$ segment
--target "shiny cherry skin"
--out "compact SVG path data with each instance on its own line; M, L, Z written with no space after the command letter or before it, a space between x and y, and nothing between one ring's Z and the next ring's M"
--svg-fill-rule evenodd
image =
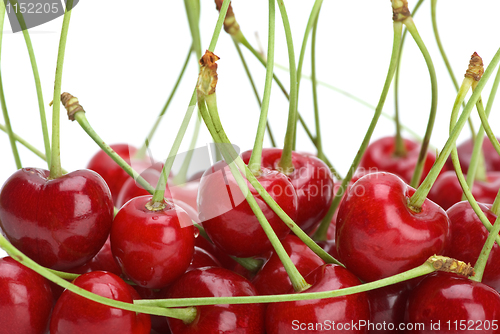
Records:
M340 206L337 220L336 245L340 260L348 269L363 281L372 281L391 276L421 265L431 256L435 254L441 254L449 237L449 219L444 210L427 198L418 214L408 207L409 198L414 194L415 190L394 174L388 173L377 173L367 175L359 179L350 189Z
M233 270L238 263L232 258L219 248L209 241L202 236L198 235L195 240L195 246L203 249L214 256L220 263L222 267L231 270Z
M69 269L83 264L90 260L103 246L109 234L113 217L113 205L110 192L104 180L95 172L88 170L78 170L54 179L49 179L49 171L35 168L24 168L15 172L5 183L0 193L0 225L6 236L13 245L29 257L44 266L59 270Z
M500 171L500 157L497 153L488 137L485 137L483 142L482 149L484 157L485 167L487 172L496 171ZM463 172L467 174L473 149L473 142L471 138L457 146L457 148L459 159ZM453 164L450 157L446 163L446 167L450 170L454 170Z
M250 334L264 334L264 304L250 304L214 305L196 306L197 316L193 323L186 324L180 320L168 318L168 322L172 334L188 334L227 333ZM174 298L213 297L252 296L257 295L255 288L247 279L226 269L213 267L192 270L185 274L165 290L165 298Z
M462 276L441 272L436 272L429 275L424 279L411 291L405 316L405 322L413 324L422 323L426 327L406 332L411 333L480 333L485 334L500 333L500 327L498 323L500 318L500 295L492 288L484 284L470 280ZM440 330L435 326L440 323ZM435 327L431 328L431 321Z
M110 237L108 236L107 240L99 252L89 261L83 265L69 270L74 273L82 274L94 271L105 271L110 272L118 276L122 275L122 270L116 261L112 253L111 248L110 241Z
M266 317L266 334L311 333L332 333L332 331L344 333L367 333L367 328L363 326L350 327L352 323L357 324L361 322L370 320L370 307L366 293L359 293L350 295L331 298L290 302L270 303L267 308ZM318 292L336 290L361 284L358 278L341 266L330 264L326 264L319 267L305 277L306 281L312 285L306 292ZM349 328L336 328L340 324L349 324ZM316 327L316 324L322 324L324 327Z
M186 272L192 270L205 267L222 267L220 263L215 256L209 253L209 252L202 248L194 246L194 252L192 260L189 266L186 271Z
M429 199L440 205L443 209L447 210L456 203L460 202L462 199L463 191L458 180L455 171L447 171L440 175L435 182L429 193ZM472 189L472 193L474 197L478 202L487 203L493 203L500 187L500 172L489 172L487 175L487 181L476 180Z
M151 322L149 314L142 314L110 307L93 301L77 295L65 289L55 306L50 323L50 334L69 334L109 333L132 334L149 334L151 329ZM107 298L129 303L133 303L133 299L140 299L139 295L127 284L119 277L111 273L96 271L79 276L73 283L77 286L81 288Z
M403 282L372 290L366 292L370 302L370 320L375 326L369 328L368 334L378 334L383 333L384 328L383 325L385 322L386 326L393 324L395 328L399 328L398 325L404 323L406 305L410 291L410 284ZM377 328L376 326L382 326ZM390 333L390 330L386 333Z
M277 254L274 251L268 260L252 280L252 282L260 295L284 294L292 288L292 284ZM283 247L302 276L306 276L325 262L311 250L295 235L289 235L282 241Z
M131 200L122 207L116 216L111 229L111 249L124 274L140 286L150 288L161 288L168 285L184 273L192 260L194 249L195 231L191 220L185 211L176 205L167 202L165 209L158 211L151 211L146 208L146 204L151 200L153 196L141 196Z
M50 286L48 281L37 273L21 264L10 257L0 258L0 334L11 334L15 333L36 334L43 334L47 332L53 303L54 303Z
M421 144L413 140L403 138L404 145L406 149L406 155L401 157L395 155L395 136L388 136L379 139L373 142L368 146L364 155L359 164L359 169L370 170L377 169L378 172L389 172L397 175L403 179L406 183L410 183L420 152ZM435 154L429 151L427 154L423 169L421 180L422 181L431 169L436 159Z
M241 257L257 256L271 250L272 246L260 224L250 207L232 175L228 165L223 161L219 161L205 172L200 184L198 199L199 217L206 232L215 245L230 255ZM262 185L284 211L294 220L297 215L297 196L295 190L290 181L284 174L264 168L258 179ZM247 185L279 239L283 239L291 230L286 225L265 202L247 180Z
M480 254L484 244L488 236L488 232L475 213L468 201L463 201L454 205L446 211L451 221L451 237L446 250L445 255L458 259L467 263L475 264ZM498 264L500 261L500 248L495 242L487 262L482 280L482 283L489 285L500 292L500 267ZM486 204L478 203L481 210L486 216L493 226L497 216L491 212L492 204Z
M301 154L296 152L292 152L292 162L295 170L288 176L297 193L299 208L297 218L294 220L300 228L307 232L312 231L320 222L326 214L333 200L333 191L334 183L332 173L326 164L315 156L308 154ZM262 152L262 167L278 170L278 164L281 158L282 153L282 149L274 148L265 148ZM245 163L249 162L252 151L250 150L240 154Z

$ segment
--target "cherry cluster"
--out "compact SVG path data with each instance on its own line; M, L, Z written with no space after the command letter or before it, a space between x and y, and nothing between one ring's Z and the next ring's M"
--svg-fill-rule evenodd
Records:
M290 69L290 94L273 73L275 0L269 0L269 41L267 57L254 53L266 68L266 82L254 148L237 154L220 121L215 90L218 81L214 39L202 57L201 47L193 42L192 51L198 53L200 72L190 106L197 105L199 115L215 142L217 162L188 178L189 155L179 173L172 173L173 159L177 154L187 126L182 126L165 163L156 161L145 154L157 124L140 149L125 143L108 146L92 128L77 97L60 91L62 66L57 66L52 137L45 155L49 168L20 168L6 180L0 191L0 245L10 256L0 259L0 333L38 334L97 333L152 334L205 333L277 334L290 333L387 333L398 331L409 333L500 333L500 195L500 146L487 121L492 102L484 109L480 93L500 60L500 50L485 71L480 57L474 52L451 114L449 139L438 155L428 147L436 110L435 89L427 133L420 141L401 137L401 125L396 117L396 135L370 140L398 64L404 24L417 43L423 46L405 1L393 1L394 47L387 79L371 125L346 177L341 177L325 154L321 141L318 113L314 154L295 150L296 129L301 118L297 108L298 84L302 64ZM62 103L68 114L101 148L81 171L64 172L59 157L59 108ZM284 148L262 147L265 132L272 136L266 119L273 79L282 87L290 103ZM238 45L254 50L243 35L228 1L216 1L219 17L214 36L224 27ZM456 148L455 142L475 106L483 123L477 133ZM200 42L197 7L193 1L185 1L194 41ZM58 63L62 64L70 11L65 12ZM321 1L315 1L308 26L314 37ZM290 29L283 2L277 1L288 39ZM428 65L433 87L436 81L432 63L424 46L421 51ZM461 106L470 88L474 92L458 117ZM189 108L185 117L187 125L195 108Z

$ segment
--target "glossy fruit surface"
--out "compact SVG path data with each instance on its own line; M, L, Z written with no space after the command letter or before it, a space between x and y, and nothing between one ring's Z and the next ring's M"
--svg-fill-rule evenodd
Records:
M407 333L412 333L500 333L500 296L495 290L484 284L472 281L464 277L442 272L437 272L430 275L420 282L418 286L410 293L404 322L412 324L423 324L417 328Z
M0 258L0 334L11 334L15 333L26 334L43 334L47 331L53 304L53 298L50 286L47 280L35 272L9 257Z
M109 333L132 334L149 334L151 327L150 315L137 313L114 308L92 301L65 290L55 305L50 324L50 334L72 334ZM86 290L107 298L129 303L133 303L133 299L139 299L139 295L133 289L117 276L113 274L105 272L92 272L80 276L72 283Z
M163 288L185 272L193 257L195 233L192 222L186 212L174 204L169 204L161 211L151 211L146 208L146 204L151 200L152 196L141 196L131 200L122 207L116 216L111 231L111 245L112 253L126 275L138 285L149 288Z
M463 201L454 205L446 211L451 221L450 229L451 231L451 237L445 255L459 259L467 263L475 264L480 254L484 244L488 236L488 232L467 201ZM494 243L487 262L482 280L483 283L492 287L498 291L500 290L500 266L497 264L500 263L500 248L498 244ZM491 211L491 204L486 204L478 203L481 210L486 216L492 225L493 225L497 217Z
M387 136L379 139L371 143L368 147L358 167L364 170L374 170L378 172L389 172L397 175L403 179L406 183L410 183L420 152L421 144L409 139L403 139L404 145L406 152L404 156L399 156L395 155L395 137L391 136ZM433 153L428 152L426 158L423 169L421 180L422 181L432 167L436 158Z
M442 253L449 237L449 220L444 210L436 204L426 199L419 213L415 212L408 207L408 202L415 190L394 174L386 173L368 174L360 179L350 188L340 207L337 220L336 245L340 260L350 271L364 281L372 281L393 275L421 265L432 255Z
M217 305L197 306L197 317L192 323L186 324L179 320L168 317L168 321L172 334L197 333L203 334L212 333L264 334L264 304L235 304L225 305ZM224 268L203 268L189 271L167 289L165 294L166 298L179 298L208 297L253 296L257 294L252 284L246 279Z
M315 156L308 154L301 154L296 152L292 152L292 162L295 170L288 176L297 193L299 208L297 218L294 220L304 231L309 232L315 228L326 214L333 199L333 189L334 185L332 173L326 164ZM282 149L272 148L267 148L262 150L262 167L275 170L279 170L278 166L282 153ZM241 155L243 161L248 164L252 151L245 151Z
M208 235L215 245L230 255L241 257L249 257L259 255L271 250L272 246L265 233L238 186L230 171L228 166L224 161L220 161L207 170L201 180L198 198L199 217ZM293 219L297 216L297 196L294 188L288 178L283 174L276 171L264 169L258 180L284 211ZM291 231L264 201L253 187L246 181L257 202L279 239L283 239Z
M484 155L484 159L485 167L487 172L494 171L500 171L500 157L497 153L488 137L485 137L483 142L482 149ZM470 138L457 146L457 148L459 159L463 172L463 173L467 173L469 167L473 149L473 142L471 138ZM447 168L453 171L453 164L450 157L446 163Z
M367 333L367 327L358 325L362 320L367 322L370 318L370 310L368 298L365 292L351 295L317 300L309 300L290 302L273 303L269 304L266 314L266 334L311 333L330 333L334 332L347 333ZM319 267L304 278L312 286L306 292L315 292L335 290L362 284L357 278L343 267L331 264L327 264ZM354 328L352 324L357 324Z
M35 168L23 168L14 173L5 183L0 193L0 226L11 243L29 257L44 266L60 270L72 268L83 264L90 260L103 246L108 236L113 218L113 206L110 192L106 184L98 174L89 170L80 170L72 172L56 179L49 180L49 171Z
M446 210L456 203L460 202L462 199L463 191L458 180L455 171L448 171L440 175L429 192L429 199L440 205L444 209ZM492 204L497 194L500 187L500 172L489 172L487 175L487 181L476 180L472 189L472 193L475 199L479 202Z

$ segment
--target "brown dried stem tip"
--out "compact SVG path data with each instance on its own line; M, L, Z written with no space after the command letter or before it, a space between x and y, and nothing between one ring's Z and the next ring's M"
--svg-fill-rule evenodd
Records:
M224 21L224 30L231 35L234 36L240 31L240 27L237 21L236 21L234 13L231 5L230 3ZM219 13L222 6L224 0L215 0L216 7Z
M65 92L61 94L61 101L67 111L68 116L69 120L74 121L75 119L74 115L78 112L81 111L86 112L83 108L79 103L78 99L72 95L66 92Z
M217 84L218 79L217 72L217 66L216 61L221 59L213 53L211 51L207 50L200 60L200 72L197 85L197 91L205 95L210 95L215 93L215 89Z
M391 0L393 11L393 21L397 22L402 21L411 16L410 10L409 9L407 0Z
M427 260L436 270L440 271L449 272L468 277L474 276L475 274L473 266L464 262L451 258L443 256L434 255Z
M484 68L482 59L475 51L474 53L471 57L469 64L469 66L464 76L472 79L476 82L480 80L484 72Z

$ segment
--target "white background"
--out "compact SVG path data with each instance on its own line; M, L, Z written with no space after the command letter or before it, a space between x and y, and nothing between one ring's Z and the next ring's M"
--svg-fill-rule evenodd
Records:
M166 100L179 73L191 41L183 1L156 1L139 2L81 1L72 12L62 82L63 90L76 95L86 110L89 121L107 143L127 143L140 146ZM372 105L377 104L387 72L393 39L390 1L330 1L324 2L319 21L317 52L318 79L356 95ZM500 45L498 11L500 5L497 0L440 0L437 7L439 32L455 73L460 83L472 53L477 51L487 65ZM220 58L218 76L217 97L222 122L230 139L243 150L251 148L258 121L259 108L230 37L222 30L215 52ZM36 93L28 55L22 33L12 33L6 16L1 56L1 70L7 105L14 131L43 151L43 145ZM345 175L356 153L373 114L373 110L327 88L319 87L319 96L322 132L325 152L336 168ZM400 87L402 122L423 136L430 108L430 81L425 63L413 40L408 36L403 54ZM432 31L430 16L430 1L425 1L415 18L416 25L431 54L437 71L439 87L438 114L431 144L440 149L447 139L449 118L455 95L455 90L440 57ZM62 22L61 18L29 30L40 73L49 126L52 109L47 106L52 99L57 52ZM190 66L152 144L152 151L155 159L164 159L167 155L186 109L197 78L196 59L192 56ZM61 107L61 154L63 167L70 171L83 168L98 148L76 123L68 121ZM256 35L263 46L267 48L268 1L233 1L234 12L243 32L252 45L258 46ZM296 59L299 54L305 28L313 2L287 0L286 4L292 28ZM269 118L276 140L282 147L288 110L287 102L277 86L273 86ZM218 14L212 1L201 1L202 48L208 47ZM0 133L0 186L16 169L7 135ZM310 80L302 79L298 108L314 132L314 124ZM288 66L286 43L279 11L276 7L276 64ZM263 91L265 70L248 52L244 51L260 93ZM18 144L23 166L47 168L45 163ZM394 123L382 117L373 138L394 134ZM297 150L314 152L313 146L299 125ZM500 101L496 101L490 118L493 129L498 131ZM391 87L384 109L385 113L393 115L393 91ZM302 74L310 75L310 50L308 46ZM197 143L202 146L211 140L204 128ZM277 74L288 88L288 72L277 69ZM192 131L190 126L180 152L187 149ZM459 141L466 139L470 135L466 126ZM483 99L488 100L489 84L483 94ZM411 10L417 1L410 1ZM267 136L264 145L270 145ZM476 129L479 123L475 116Z

